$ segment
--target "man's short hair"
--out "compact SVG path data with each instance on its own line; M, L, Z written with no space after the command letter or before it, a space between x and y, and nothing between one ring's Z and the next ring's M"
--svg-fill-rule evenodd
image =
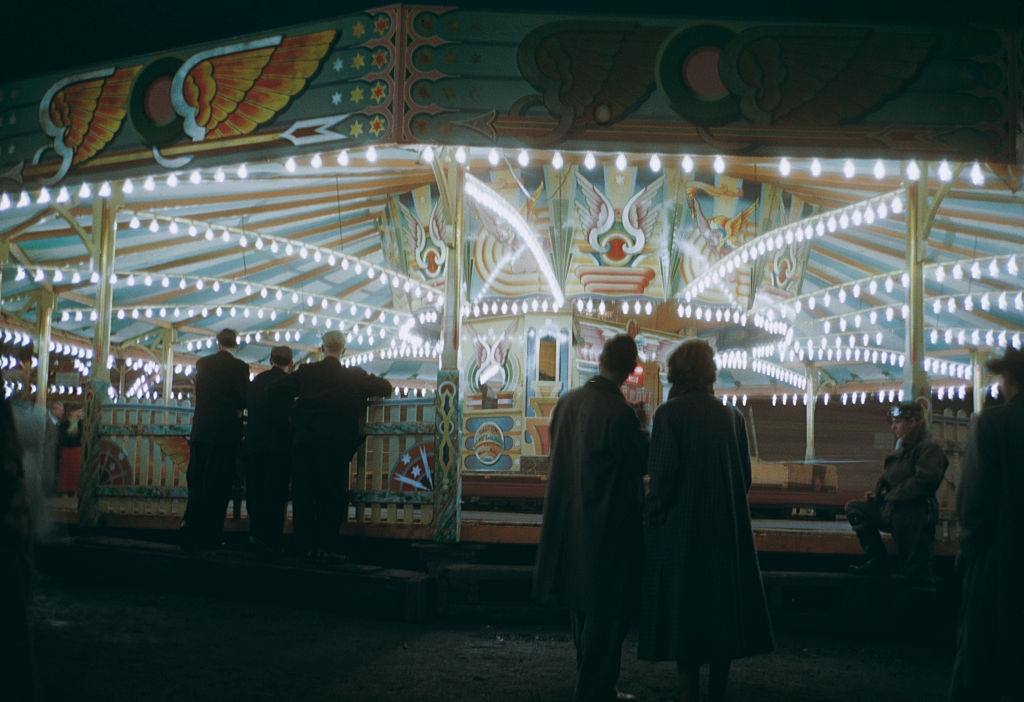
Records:
M341 354L344 353L346 346L344 335L340 332L336 331L327 331L322 337L322 344L325 352Z
M617 375L627 376L635 369L638 358L638 350L635 340L627 334L618 334L605 343L599 358L600 367Z
M293 353L291 348L287 346L274 346L270 353L270 361L272 365L279 366L286 366L291 365L293 358Z
M237 333L234 329L226 328L218 332L216 336L216 340L219 346L225 348L232 349L238 347Z

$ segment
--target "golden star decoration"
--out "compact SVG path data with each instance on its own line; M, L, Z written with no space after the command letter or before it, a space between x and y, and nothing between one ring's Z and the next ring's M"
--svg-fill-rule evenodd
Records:
M349 131L351 137L356 137L363 135L363 125L361 121L356 121L351 124Z
M361 102L364 98L364 93L362 87L356 86L350 93L350 101L354 103Z
M370 122L370 127L369 132L375 136L379 136L383 132L385 127L385 123L384 119L379 116L375 116Z
M354 37L358 38L362 37L365 33L365 27L362 22L358 22L353 25L352 33Z
M356 54L353 58L351 62L351 67L354 69L360 69L364 68L365 64L365 56L362 54Z
M387 92L385 84L378 82L371 87L371 97L375 102L379 104L385 99Z

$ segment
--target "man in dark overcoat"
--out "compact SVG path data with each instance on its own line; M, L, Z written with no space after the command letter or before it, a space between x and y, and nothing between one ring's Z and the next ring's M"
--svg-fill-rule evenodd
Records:
M988 362L988 368L999 377L999 393L1005 403L987 408L978 416L969 440L957 497L960 526L960 553L956 564L963 577L962 598L956 657L950 699L954 702L1018 702L1024 699L1024 676L1020 673L1024 659L1024 520L1020 507L1021 497L1024 493L1024 401L1020 392L1024 384L1024 351L1010 348L1001 357Z
M897 440L896 449L884 459L884 471L873 492L869 492L864 499L846 503L846 514L867 556L865 563L850 567L851 572L864 574L886 572L888 568L887 552L879 532L886 531L893 534L906 577L916 580L926 579L932 576L931 566L938 511L936 495L949 462L938 442L929 436L922 406L916 403L900 403L891 408L891 429Z
M643 555L642 530L643 477L647 458L647 438L636 415L619 389L636 366L639 354L633 338L619 334L606 343L600 356L599 375L561 398L553 411L551 423L551 465L534 580L534 595L543 602L556 600L569 608L578 664L574 700L581 702L603 702L616 699L615 685L620 671L621 648L637 603Z
M393 388L388 381L356 367L344 367L339 360L345 349L345 338L339 331L324 333L322 340L323 360L302 365L294 372L272 384L270 391L272 400L295 401L291 412L293 433L292 454L293 505L295 531L301 548L308 557L319 558L335 550L339 528L348 515L349 464L363 439L360 428L369 398L388 396Z
M247 422L245 435L246 479L246 501L250 527L250 533L254 546L263 550L275 550L280 547L289 492L291 453L290 411L292 402L290 398L271 400L269 390L271 384L285 377L292 365L293 353L287 345L272 348L269 359L272 368L257 375L249 385L247 403Z
M188 501L183 521L183 546L188 549L218 546L221 540L225 515L237 466L237 452L242 436L242 413L245 408L249 373L248 365L231 353L237 346L237 332L225 328L217 334L218 352L197 360L195 381L195 402L190 441L190 458L187 471Z

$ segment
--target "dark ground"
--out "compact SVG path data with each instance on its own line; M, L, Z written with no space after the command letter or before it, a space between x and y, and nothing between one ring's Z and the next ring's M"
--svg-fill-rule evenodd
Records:
M377 620L373 611L359 617L315 608L166 590L158 582L153 589L127 585L75 584L65 579L42 577L37 584L35 602L37 654L47 702L131 701L236 702L381 700L556 701L571 699L574 659L567 628L554 625L416 624ZM736 662L731 700L765 702L942 700L950 664L950 652L920 637L916 642L894 641L889 631L874 639L825 632L779 634L777 654ZM633 636L624 649L621 686L647 700L669 700L673 693L674 667L637 662Z

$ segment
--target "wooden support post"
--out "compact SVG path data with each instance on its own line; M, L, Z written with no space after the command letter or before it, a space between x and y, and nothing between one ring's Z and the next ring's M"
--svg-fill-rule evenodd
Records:
M126 373L126 362L124 356L115 357L115 364L118 369L118 381L117 398L123 398L125 393Z
M10 245L8 241L4 240L0 242L0 301L2 301L2 288L4 267L8 262L10 254Z
M919 181L910 183L907 189L907 221L906 268L909 279L906 301L908 314L905 324L905 361L902 387L906 401L913 401L922 396L927 397L929 393L928 380L924 370L924 290L923 267L926 247L929 207L927 193L927 175L925 171Z
M817 371L812 363L807 363L805 368L806 382L806 392L808 399L806 407L806 433L805 456L805 461L811 461L815 460L815 420L816 396L818 388L817 377Z
M97 296L97 318L93 341L93 366L85 394L82 439L83 452L79 486L78 523L80 527L96 527L100 522L98 487L101 471L101 436L99 432L103 405L109 402L110 374L107 364L110 348L111 319L113 290L110 277L114 270L117 210L120 203L112 198L94 198L91 236L94 242L93 265L99 276Z
M36 371L36 383L37 387L36 404L45 410L47 404L49 384L49 350L52 333L52 318L56 298L52 292L44 289L39 291L36 306L37 319L36 338L36 352L38 360Z
M973 409L973 414L978 414L982 411L986 392L984 380L984 366L986 353L977 347L970 350L970 362L972 371Z
M460 537L461 507L461 424L462 420L460 382L460 375L458 367L461 319L463 273L462 269L464 240L464 172L455 162L450 151L446 149L444 155L445 164L436 169L446 217L446 241L449 248L446 266L446 293L444 302L443 349L437 379L435 431L435 471L433 481L434 523L434 540L443 543L456 543Z
M174 356L173 346L176 341L176 330L172 327L163 330L162 337L162 365L164 374L163 383L162 400L165 405L170 405L173 399Z

